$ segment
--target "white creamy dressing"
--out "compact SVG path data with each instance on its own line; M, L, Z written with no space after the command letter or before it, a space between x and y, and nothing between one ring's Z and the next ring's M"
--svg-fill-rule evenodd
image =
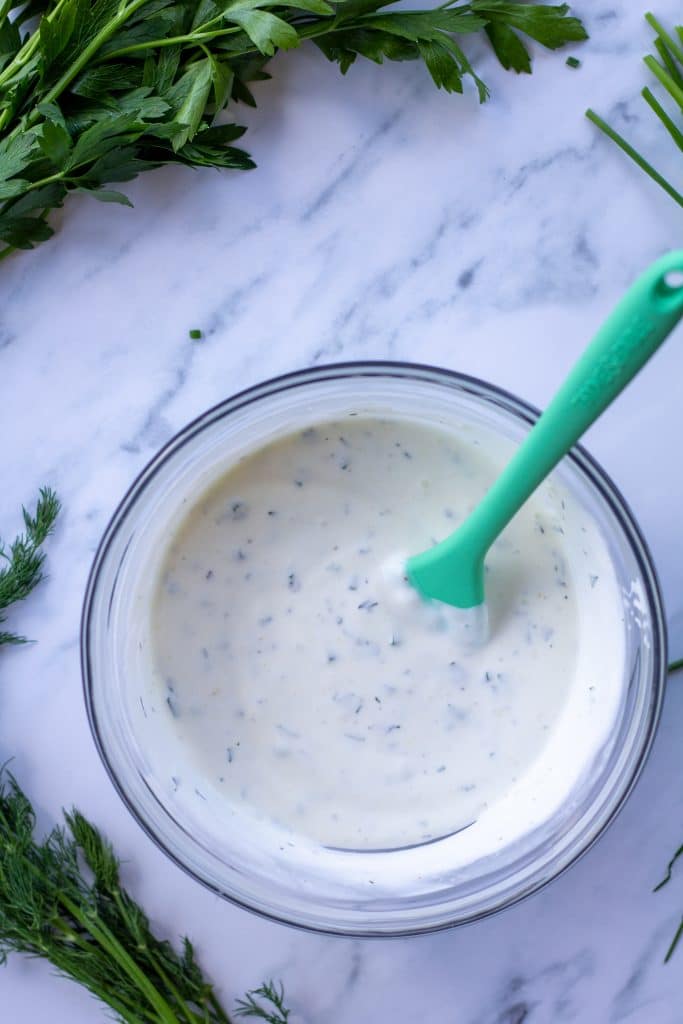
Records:
M547 482L516 517L487 557L487 598L492 632L486 646L468 649L457 642L446 617L417 614L414 605L395 602L382 567L400 552L415 553L451 533L486 491L510 452L488 432L461 438L446 430L405 420L351 417L296 432L249 454L196 498L165 551L152 602L150 625L154 686L176 749L191 768L198 799L241 810L326 846L371 850L410 846L457 832L473 858L534 826L563 800L581 772L587 770L614 716L621 696L624 640L623 610L610 558L599 530L564 488Z

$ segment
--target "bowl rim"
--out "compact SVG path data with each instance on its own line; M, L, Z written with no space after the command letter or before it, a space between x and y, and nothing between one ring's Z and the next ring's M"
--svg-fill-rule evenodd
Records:
M474 376L431 364L389 360L349 360L293 370L259 382L228 396L193 418L164 443L136 475L117 504L100 539L87 577L80 622L80 659L83 694L91 734L106 773L127 810L151 841L178 867L212 893L264 919L311 933L362 938L396 938L433 933L478 922L501 912L538 893L577 863L601 838L620 813L638 781L649 757L660 720L666 687L668 656L667 627L661 588L650 549L626 498L603 467L581 444L574 445L566 457L575 462L618 520L640 569L648 606L652 614L653 648L652 680L647 726L627 782L618 799L596 831L567 860L520 891L499 903L455 920L399 926L390 930L353 928L346 923L335 927L298 920L254 905L205 878L167 847L132 801L117 774L101 736L93 701L94 679L90 655L90 628L97 583L110 547L130 508L172 453L212 423L274 393L326 380L369 377L416 379L431 383L454 384L466 393L497 401L520 420L532 426L541 414L540 409L506 389Z

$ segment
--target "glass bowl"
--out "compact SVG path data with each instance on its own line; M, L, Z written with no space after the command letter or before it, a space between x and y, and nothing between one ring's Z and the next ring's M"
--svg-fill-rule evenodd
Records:
M449 865L448 839L394 852L342 851L292 843L276 846L270 834L246 820L221 820L220 812L200 815L179 786L163 774L158 723L145 707L144 608L154 557L158 556L189 499L241 455L285 433L322 420L354 414L395 415L425 423L469 422L491 429L519 443L539 412L504 391L460 374L419 365L369 362L332 365L290 374L249 389L221 403L188 425L153 458L123 498L100 543L87 585L82 622L82 664L86 704L96 745L117 791L142 827L170 858L208 888L238 904L276 920L319 931L362 936L419 933L478 919L537 891L585 852L615 816L638 779L656 730L665 684L666 638L661 596L649 553L628 506L599 465L578 446L557 469L556 476L599 527L612 559L624 606L625 670L622 701L609 737L551 819L495 853L465 866Z

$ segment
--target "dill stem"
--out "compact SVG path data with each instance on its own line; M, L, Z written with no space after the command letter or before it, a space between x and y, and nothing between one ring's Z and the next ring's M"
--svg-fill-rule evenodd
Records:
M187 1003L172 981L163 969L160 962L155 958L153 962L154 969L162 981L177 1000L178 1006L188 1024L197 1024L198 1019L195 1013L188 1007ZM120 888L110 892L112 896L122 919L128 923L129 917L121 896ZM136 938L129 926L129 931L134 938Z
M146 976L104 923L85 913L66 895L60 894L59 899L75 920L91 934L93 938L122 968L146 998L158 1015L161 1024L180 1024L173 1010L158 990Z
M138 1015L134 1007L130 1007L125 1003L90 980L86 986L91 993L113 1009L126 1020L128 1024L148 1024L145 1020ZM86 952L92 952L92 944L87 942L83 937L75 933L69 923L60 918L51 923L73 946L77 946ZM57 968L69 976L73 973L68 969L68 958L61 955L59 951L52 951L50 958Z
M212 989L208 992L208 1000L216 1016L221 1024L231 1024L231 1020L225 1012Z

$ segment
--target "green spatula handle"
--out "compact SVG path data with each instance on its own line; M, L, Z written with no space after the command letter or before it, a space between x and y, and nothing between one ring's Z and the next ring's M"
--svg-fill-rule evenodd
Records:
M605 322L514 456L475 510L455 533L434 548L408 561L409 571L417 573L423 570L446 573L448 558L466 550L470 557L462 560L463 576L459 581L451 566L449 586L459 585L453 603L466 607L483 601L483 559L489 547L526 500L582 435L638 372L666 338L683 314L683 251L675 251L654 262L636 281Z
M612 402L661 345L683 314L683 252L677 251L666 255L649 267L636 281L610 315L580 358L524 442L479 506L477 525L487 549L520 507L588 428ZM681 284L667 284L668 275L681 274Z

